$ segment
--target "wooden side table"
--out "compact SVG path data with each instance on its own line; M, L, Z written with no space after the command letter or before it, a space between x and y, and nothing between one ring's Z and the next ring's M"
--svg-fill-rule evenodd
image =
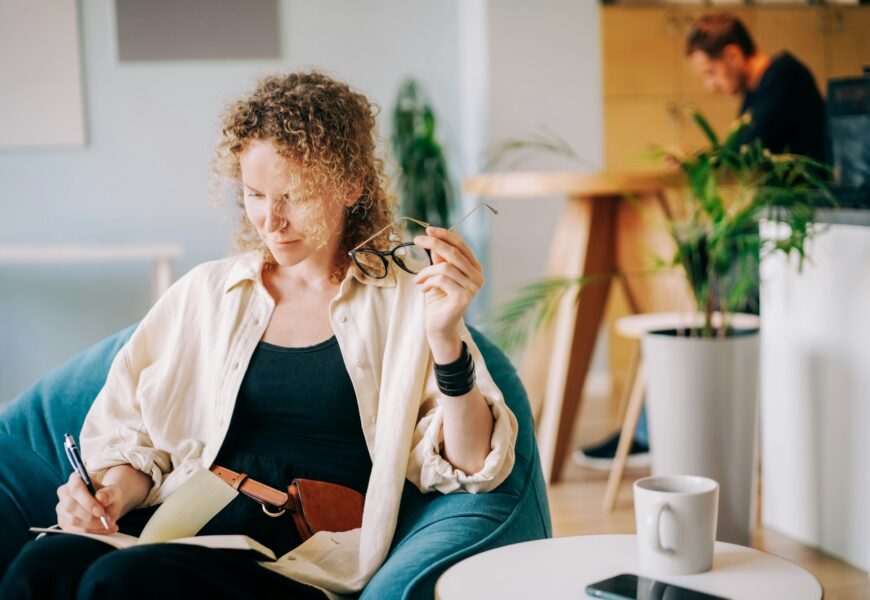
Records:
M544 474L547 483L558 481L570 444L586 376L602 321L611 280L607 275L619 272L631 275L619 279L633 312L649 312L690 309L693 305L688 287L681 276L668 275L642 276L651 270L650 254L668 257L673 253L673 244L665 225L665 217L671 214L664 191L677 186L683 181L677 171L638 173L519 172L478 175L465 180L463 188L466 193L489 198L529 198L558 195L566 196L567 200L552 239L546 275L576 277L602 275L601 280L583 287L575 305L571 294L566 296L550 326L542 328L532 337L523 357L520 374L528 393L535 417Z
M722 542L715 542L713 569L696 575L665 576L644 572L639 566L636 535L596 535L554 538L511 545L481 553L459 562L442 574L436 583L435 600L456 600L470 598L477 600L505 600L537 598L558 599L583 599L586 585L623 573L631 573L734 600L820 600L823 596L822 586L810 572L787 560L755 549Z

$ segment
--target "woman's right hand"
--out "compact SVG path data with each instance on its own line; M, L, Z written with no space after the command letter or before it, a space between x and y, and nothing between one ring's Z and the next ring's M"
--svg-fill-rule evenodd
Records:
M63 530L105 534L112 534L118 531L117 521L122 515L122 511L124 504L124 496L122 488L116 484L103 485L96 480L92 479L96 493L96 499L91 494L78 473L73 472L68 481L57 489L57 493L59 501L56 507L58 523ZM100 515L105 515L109 526L108 531L103 525L100 519Z

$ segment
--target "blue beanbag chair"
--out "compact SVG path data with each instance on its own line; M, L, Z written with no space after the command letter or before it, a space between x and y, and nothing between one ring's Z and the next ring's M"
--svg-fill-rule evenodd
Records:
M528 400L516 372L502 352L475 329L470 330L485 359L490 372L519 423L515 466L508 479L492 492L479 494L423 494L412 484L406 481L396 532L388 558L359 597L363 600L433 599L436 580L448 567L473 554L508 544L552 536L549 510ZM67 480L70 469L60 443L64 432L79 433L89 407L102 387L114 356L136 329L136 323L89 348L43 378L0 411L0 551L0 578L20 549L32 537L27 528L55 524L56 489Z

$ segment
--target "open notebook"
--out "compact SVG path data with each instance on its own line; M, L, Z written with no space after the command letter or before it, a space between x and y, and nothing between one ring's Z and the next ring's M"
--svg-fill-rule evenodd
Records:
M193 475L164 501L147 522L139 537L121 533L107 534L88 533L62 530L56 525L50 528L29 528L33 532L40 532L39 539L48 534L64 534L88 537L121 549L141 544L162 543L179 543L231 550L251 551L260 559L274 561L276 557L273 551L246 535L223 535L195 536L197 532L237 496L238 492L209 470L203 469Z

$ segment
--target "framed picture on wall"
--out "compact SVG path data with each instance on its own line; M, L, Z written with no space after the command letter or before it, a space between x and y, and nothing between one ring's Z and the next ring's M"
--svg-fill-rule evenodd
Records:
M138 0L115 0L119 62L204 60L243 60L280 58L278 1L274 0Z
M53 146L82 146L85 142L85 137L80 38L76 0L54 0L50 2L29 0L2 0L0 6L0 73L0 149Z

